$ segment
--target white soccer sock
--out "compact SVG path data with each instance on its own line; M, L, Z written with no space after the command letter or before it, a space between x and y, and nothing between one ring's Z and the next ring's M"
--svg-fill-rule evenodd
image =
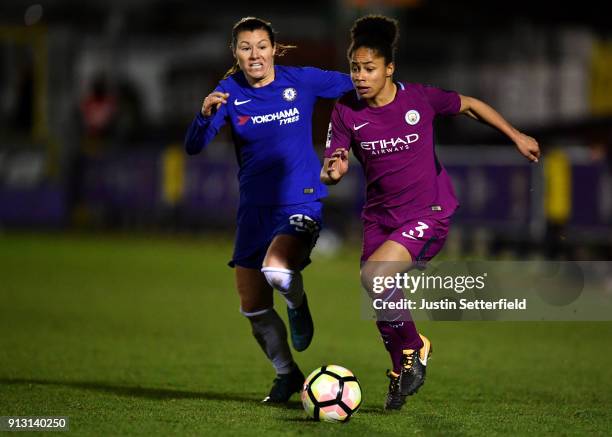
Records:
M273 308L269 308L264 310L249 313L241 309L241 313L246 316L251 324L253 335L268 358L271 362L275 369L277 374L289 374L294 367L294 363L287 340L287 333L285 325L281 318Z
M268 283L282 294L286 301L289 308L294 309L302 305L304 297L304 292L302 276L300 272L278 267L263 267L261 270L265 276Z

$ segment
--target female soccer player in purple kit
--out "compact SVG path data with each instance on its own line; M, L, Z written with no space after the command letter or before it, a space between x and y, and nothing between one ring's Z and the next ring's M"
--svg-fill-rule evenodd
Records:
M348 150L352 148L365 173L367 188L366 202L362 214L364 231L362 257L362 283L371 284L374 276L393 276L432 259L441 249L446 239L451 218L458 205L449 177L434 152L433 121L437 115L464 114L500 130L514 142L520 153L533 162L537 162L540 155L538 143L532 138L518 131L490 106L480 100L430 86L393 81L394 57L398 35L398 21L382 16L367 16L357 20L351 30L352 42L348 52L352 80L357 90L346 93L335 105L331 118L330 131L320 178L327 185L337 184L348 170ZM407 310L401 315L390 318L377 313L377 326L392 360L393 371L387 373L390 380L385 409L394 410L401 409L407 396L415 393L424 382L427 360L431 351L431 341L419 334ZM396 289L385 290L384 300L397 299Z
M285 325L273 307L273 289L278 290L286 301L292 344L297 351L304 351L313 339L314 328L304 289L301 271L309 262L309 255L316 241L322 221L322 200L327 194L327 188L319 180L320 162L312 146L312 116L317 98L337 98L354 87L347 74L310 67L296 67L275 65L274 59L287 47L277 43L270 23L254 17L246 17L237 22L232 29L232 49L236 64L205 99L187 132L184 144L188 154L197 154L213 139L223 125L230 124L239 164L240 199L235 247L230 266L234 267L241 312L250 322L252 333L278 374L264 403L282 403L301 390L305 378L289 350Z

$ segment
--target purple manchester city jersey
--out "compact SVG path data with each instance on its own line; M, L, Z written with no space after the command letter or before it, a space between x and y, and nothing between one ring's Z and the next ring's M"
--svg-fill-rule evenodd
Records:
M437 159L434 149L433 123L435 116L457 114L460 110L460 98L457 93L419 84L397 83L397 92L393 102L381 107L371 107L357 97L354 91L347 92L336 104L331 117L330 131L324 157L330 157L337 148L351 149L364 168L367 186L367 195L362 216L364 220L377 222L390 227L396 227L410 220L433 216L448 217L459 207L449 176Z

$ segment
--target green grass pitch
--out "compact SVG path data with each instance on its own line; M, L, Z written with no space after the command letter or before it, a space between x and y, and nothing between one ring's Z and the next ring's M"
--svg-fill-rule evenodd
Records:
M318 258L305 272L305 282L315 322L315 338L309 350L294 355L305 374L325 363L340 364L354 371L362 385L364 400L361 410L349 423L340 425L307 421L297 394L286 408L260 405L275 375L250 334L249 324L239 313L232 272L225 264L231 253L231 242L221 238L183 238L0 234L0 415L69 415L71 434L85 435L416 435L609 435L612 431L612 323L474 323L426 322L418 326L435 344L426 384L399 413L385 414L382 409L387 383L384 373L390 363L373 323L361 318L357 251L347 249L332 258ZM284 318L284 304L277 298L277 309Z

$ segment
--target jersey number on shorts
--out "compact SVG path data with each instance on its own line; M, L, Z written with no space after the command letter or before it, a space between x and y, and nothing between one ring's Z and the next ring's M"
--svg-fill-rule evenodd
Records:
M410 229L407 234L407 232L402 232L402 236L415 240L419 239L417 238L422 238L424 234L424 231L430 227L425 223L420 221L417 223L420 225L412 229ZM415 232L418 232L418 234L415 238Z
M319 230L319 225L313 219L306 215L302 214L295 214L289 217L289 221L290 225L294 227L297 232L307 232L313 234L317 233Z

